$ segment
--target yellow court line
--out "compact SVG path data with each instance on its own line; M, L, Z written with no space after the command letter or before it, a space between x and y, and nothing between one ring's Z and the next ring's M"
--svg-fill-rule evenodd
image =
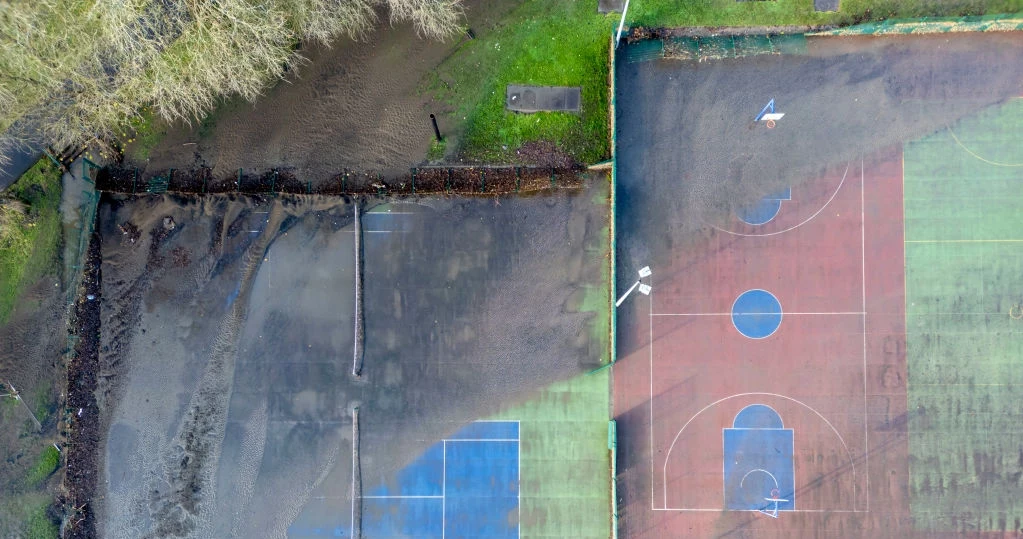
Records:
M952 130L948 125L947 130L957 144L965 151L972 156L981 161L994 166L1009 167L1023 167L1023 163L1002 163L989 160L982 157L971 150L964 145L961 142Z

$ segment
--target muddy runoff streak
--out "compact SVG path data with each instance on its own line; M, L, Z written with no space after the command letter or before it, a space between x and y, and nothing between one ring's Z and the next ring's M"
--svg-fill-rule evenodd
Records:
M99 229L104 243L104 290L101 374L103 481L98 528L105 537L201 537L282 536L316 528L353 530L353 469L361 471L359 491L393 481L396 472L436 441L471 421L523 400L542 386L597 367L601 347L590 339L589 314L579 312L586 287L601 285L600 230L606 226L606 209L589 190L521 198L483 199L420 198L400 201L365 200L362 220L365 292L365 361L361 378L351 377L355 299L354 204L344 199L312 197L107 197L102 204ZM359 408L359 457L355 467L346 462L354 443L353 409ZM142 231L134 242L121 231L127 222Z

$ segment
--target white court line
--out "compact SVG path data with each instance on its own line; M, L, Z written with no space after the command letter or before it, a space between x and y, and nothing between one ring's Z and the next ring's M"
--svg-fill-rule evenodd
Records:
M648 296L649 302L649 310L650 312L648 320L649 330L649 338L650 384L650 397L649 401L650 411L650 447L651 473L650 477L651 485L651 509L655 509L655 491L654 480L655 476L654 455L653 406L654 395L653 392L653 348L654 344L653 333L653 311L652 309L653 303L652 294Z
M775 232L759 234L752 234L740 233L721 228L711 225L712 228L722 232L737 236L746 237L765 237L777 235L796 229L809 222L826 209L836 196L841 189L849 170L849 163L837 188L831 196L820 209L805 220L789 228Z
M443 457L442 466L442 539L444 539L446 532L446 450L447 440L442 440L442 459Z
M776 313L739 313L721 312L719 313L652 313L651 316L753 316L770 315ZM794 312L782 311L781 315L863 315L863 312Z
M362 496L361 499L440 499L444 497L442 493L442 495L378 495Z
M865 462L864 467L866 507L869 512L869 455L867 397L867 329L866 296L865 251L865 177L863 157L861 155L861 250L862 298L863 368L864 446L864 454ZM856 493L856 484L854 479L854 507L858 507Z

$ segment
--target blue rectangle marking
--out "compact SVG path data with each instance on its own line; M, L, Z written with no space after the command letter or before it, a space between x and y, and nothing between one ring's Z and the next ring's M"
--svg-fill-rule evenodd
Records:
M427 539L432 538L440 539L444 535L443 500L439 498L373 498L363 500L362 537L377 539L414 537Z
M470 424L448 438L448 440L519 440L519 423L516 421L478 421Z
M770 510L775 508L775 503L766 499L770 498L787 500L777 503L777 511L787 511L795 509L794 466L793 452L794 448L793 430L784 428L768 429L758 428L723 429L724 477L725 508L732 510Z
M519 530L518 516L519 496L519 442L487 441L483 442L447 443L445 530L449 537L517 537Z

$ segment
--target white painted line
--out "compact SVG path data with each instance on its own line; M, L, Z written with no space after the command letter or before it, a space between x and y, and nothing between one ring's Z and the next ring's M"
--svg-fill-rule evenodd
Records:
M356 434L358 426L357 423L357 407L356 409L355 418L352 423L353 429L353 437L352 441L353 445L352 450L352 474L351 497L352 503L351 510L350 533L350 537L354 537L355 512L356 498Z
M718 313L652 313L652 316L734 316L756 316L774 314L772 313L737 313L722 312ZM859 316L865 314L864 312L792 312L784 311L780 314L784 316L791 315L854 315Z
M442 539L444 539L446 532L446 450L447 440L442 440L442 447L442 499Z
M445 497L442 495L378 495L372 496L362 496L361 499L440 499Z
M649 298L649 309L650 313L648 318L649 332L649 352L650 374L650 397L649 401L650 413L650 423L649 427L650 433L650 448L649 446L651 465L651 473L650 477L651 487L651 509L655 509L654 480L655 480L654 465L654 442L653 419L653 403L654 399L653 388L653 348L654 344L653 333L653 318L654 314L652 308L653 300L652 295Z
M865 183L864 161L861 155L861 245L862 301L863 365L864 446L865 463L864 467L866 507L869 512L869 450L867 404L867 329L866 296L865 251ZM856 492L856 483L854 479L854 508L858 508Z
M811 221L827 208L837 195L844 183L850 166L848 165L838 186L832 195L820 209L805 220L786 229L769 233L757 234L749 234L736 232L710 225L713 229L732 235L746 237L764 237L778 235L798 228Z

